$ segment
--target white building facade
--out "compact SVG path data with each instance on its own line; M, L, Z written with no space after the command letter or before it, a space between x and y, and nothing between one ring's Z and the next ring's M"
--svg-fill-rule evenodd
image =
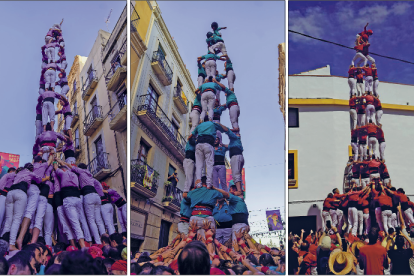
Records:
M316 229L322 228L321 210L323 202L327 195L335 188L343 189L344 170L351 151L350 144L349 88L347 77L331 76L329 66L295 75L289 75L289 111L288 115L289 135L289 226L289 230L299 234L301 227ZM410 166L414 161L414 147L411 147L414 135L414 86L387 82L379 82L379 93L384 113L381 120L386 142L385 158L393 186L402 187L408 195L414 196L414 188L411 184L412 180Z

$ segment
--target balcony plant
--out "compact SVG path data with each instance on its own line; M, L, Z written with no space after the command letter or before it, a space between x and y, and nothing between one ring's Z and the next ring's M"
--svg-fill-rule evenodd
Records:
M162 200L163 205L165 206L169 206L169 205L173 199L173 196L164 196Z

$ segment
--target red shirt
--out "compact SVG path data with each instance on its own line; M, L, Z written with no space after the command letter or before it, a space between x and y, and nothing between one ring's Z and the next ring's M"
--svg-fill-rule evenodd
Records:
M350 68L348 72L348 76L349 74L348 78L355 78L356 68L354 67L352 68Z
M310 253L316 256L317 252L316 254L318 246L314 244L310 244L309 249L309 253Z
M311 268L316 267L317 265L317 260L316 255L313 254L309 252L305 252L308 254L303 258L303 261L301 262L305 263L303 265L307 267L307 269L305 275L311 275Z
M368 95L364 96L366 100L366 104L369 105L369 104L372 105L374 104L374 97L371 95Z
M359 200L359 195L363 192L361 191L352 191L348 193L348 197L349 203L354 202L358 202Z
M351 132L351 142L355 142L356 144L358 136L358 132L357 129L352 129Z
M384 263L388 262L386 249L378 242L373 245L366 245L360 248L360 252L359 259L362 264L363 270L364 268L365 275L383 275Z
M353 175L352 178L359 178L360 172L360 165L356 163L354 163L352 167L352 171Z
M367 67L363 67L362 69L364 70L365 74L365 76L373 76L372 69L373 68Z
M377 110L381 109L382 107L380 100L378 98L374 98L374 106L376 109Z
M382 129L381 128L377 128L376 139L377 137L378 143L380 143L385 142L384 133Z
M383 193L379 194L378 198L379 206L386 206L391 207L393 206L392 202L392 198L385 193L381 192Z
M369 162L369 166L370 174L379 173L379 168L382 163L378 161L375 159L374 159Z
M369 161L365 161L364 159L360 165L360 170L361 178L369 178Z
M335 200L335 198L326 198L323 204L323 210L325 211L329 211L330 209L334 209L331 203L331 202Z
M358 129L358 138L360 142L366 141L368 134L367 130L367 126L363 126Z
M351 98L349 101L349 105L350 109L355 109L356 107L356 102L357 98L355 97Z
M369 45L365 45L364 43L362 53L365 57L366 56L369 54Z
M376 125L372 123L373 124L370 124L366 125L367 131L369 137L376 137L377 129L378 127Z
M369 195L369 193L367 193L364 197L360 197L358 204L359 203L365 210L365 208L369 208L370 203L368 199Z
M389 173L387 167L384 163L381 163L380 168L379 166L379 170L380 172L381 178L385 178L389 177Z
M362 52L364 46L362 45L364 44L359 44L361 45L354 46L354 50L355 48L357 52Z
M342 200L340 204L340 206L343 210L344 209L348 208L348 204L349 202L347 197L346 197L343 199Z
M373 67L372 70L374 80L377 79L378 79L378 75L376 67L375 70Z
M414 203L412 201L408 201L408 203L409 207L413 209L414 207Z
M406 195L402 193L394 192L394 195L398 196L400 200L401 203L404 203L409 201L407 196Z
M363 74L362 70L358 69L357 72L356 76L357 80L361 80L359 81L363 80Z

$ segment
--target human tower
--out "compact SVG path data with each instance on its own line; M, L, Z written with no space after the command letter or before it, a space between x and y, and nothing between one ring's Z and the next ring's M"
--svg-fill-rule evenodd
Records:
M127 208L126 201L114 190L109 187L105 182L100 183L89 171L86 164L80 163L76 166L74 142L71 128L72 116L71 108L66 96L69 89L66 73L67 64L65 52L65 44L62 34L61 24L55 24L50 28L45 37L45 45L41 47L42 59L38 101L36 107L36 136L33 148L33 162L18 168L10 168L7 174L0 179L0 214L1 236L9 241L10 251L21 249L24 240L30 239L30 243L36 243L39 236L43 236L47 245L52 246L57 239L73 246L85 247L93 243L101 244L100 236L106 233L110 235L116 232L113 221L113 203L118 208L118 217L123 234L126 238ZM55 114L64 115L64 129L62 134L54 131ZM61 110L55 110L55 101L60 102ZM57 152L63 153L64 159L57 158ZM63 143L57 147L58 139ZM55 214L58 220L55 228Z
M387 234L389 229L401 226L401 219L405 220L405 226L414 223L413 213L414 203L410 201L402 187L398 189L392 185L385 158L385 151L386 145L384 135L380 121L383 114L379 92L379 83L377 69L375 61L369 54L369 37L373 34L373 30L367 30L368 22L363 31L357 35L355 48L356 52L348 72L348 82L350 89L350 101L349 99L351 130L351 145L353 154L349 159L347 167L349 172L345 182L343 195L336 187L328 196L323 203L322 216L325 222L331 220L333 226L337 227L339 232L345 231L354 235L367 235L371 227L376 225ZM357 68L353 65L357 60ZM348 226L343 229L346 221ZM367 61L371 62L370 66Z
M261 254L271 252L270 248L260 245L249 236L248 210L244 200L244 194L242 182L242 171L244 163L243 150L238 119L240 114L240 109L235 92L234 86L235 76L233 64L227 52L220 30L227 29L214 22L211 25L212 31L208 32L206 41L208 53L197 58L198 68L198 87L195 92L196 98L190 115L192 122L191 132L186 145L183 165L186 178L178 228L179 235L166 247L160 249L154 253L150 257L166 264L170 264L176 259L184 246L194 240L202 241L208 249L212 262L216 259L231 260L238 262L244 259L250 252L259 258ZM229 150L232 178L229 189L226 182L225 154ZM231 128L220 124L220 117L227 108L229 112ZM224 67L225 73L219 73L217 65L218 61L224 61ZM229 139L229 145L222 144L221 133L225 133ZM226 104L220 104L220 95L223 90L226 97ZM228 88L220 81L226 77L228 82Z

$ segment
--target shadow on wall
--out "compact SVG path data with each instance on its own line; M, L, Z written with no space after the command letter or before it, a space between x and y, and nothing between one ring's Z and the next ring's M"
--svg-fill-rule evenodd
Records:
M313 204L309 207L307 215L310 216L315 216L316 218L316 229L314 229L314 231L318 231L319 228L322 228L323 221L322 220L321 214L321 210L317 204Z

